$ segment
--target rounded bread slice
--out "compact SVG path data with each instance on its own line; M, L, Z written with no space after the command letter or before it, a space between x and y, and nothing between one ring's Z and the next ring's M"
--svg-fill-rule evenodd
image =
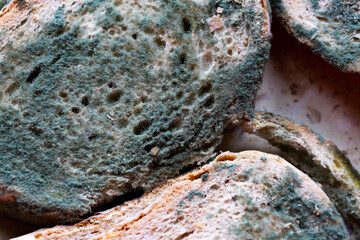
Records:
M16 239L157 239L348 239L347 230L339 213L317 183L283 159L277 156L256 151L247 151L239 153L226 152L219 155L215 161L176 179L146 196L90 218L73 226L61 226L49 229L45 229ZM135 206L136 211L129 210L129 206Z
M256 112L253 118L243 122L241 127L246 131L257 135L269 141L269 143L277 147L281 150L283 157L310 176L314 180L319 183L324 191L329 197L348 224L350 224L358 239L360 236L360 174L354 169L349 160L332 142L325 139L310 129L305 125L299 124L278 115L268 112Z
M289 32L297 38L301 42L309 46L314 52L339 69L346 72L353 72L360 73L360 2L357 0L271 0L273 11Z
M37 224L67 223L77 221L92 213L98 207L121 195L135 191L148 190L174 176L182 169L192 163L208 158L221 140L223 130L228 122L239 115L252 114L256 92L262 78L264 65L269 53L270 26L267 2L263 0L230 1L225 0L79 0L12 0L0 13L0 213Z

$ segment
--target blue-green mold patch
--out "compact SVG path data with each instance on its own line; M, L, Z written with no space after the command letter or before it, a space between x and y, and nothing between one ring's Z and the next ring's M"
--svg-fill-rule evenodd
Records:
M290 28L293 33L297 38L311 42L311 47L314 52L319 55L338 68L347 71L349 67L357 64L360 59L360 37L357 36L360 31L360 13L357 0L344 1L340 0L331 0L325 9L321 8L318 0L310 0L306 1L310 6L311 12L318 20L318 27L309 30L305 30L304 26L294 22L286 11L283 5L283 0L272 0L271 2L275 12ZM329 42L328 39L331 39L334 43ZM323 37L318 37L324 35L327 39Z
M194 34L198 35L211 50L216 41L205 22L216 12L216 1L204 6L188 1L173 0L159 1L159 17L132 16L132 26L124 26L129 19L122 16L111 1L85 1L71 13L64 7L59 8L49 22L45 24L35 40L15 48L9 43L6 47L9 52L0 63L0 86L5 88L1 96L0 115L0 182L7 187L12 186L21 190L12 201L0 205L1 212L33 223L44 224L74 222L92 212L94 208L115 198L108 190L114 190L118 196L139 189L148 190L174 176L191 162L194 157L202 156L219 143L226 124L234 115L245 112L252 116L254 98L262 77L262 69L267 58L269 49L268 39L261 35L261 25L253 24L261 16L251 13L245 20L253 34L248 43L252 48L244 62L224 64L215 72L209 73L205 79L200 79L199 73L200 69L196 46L191 45ZM67 14L79 15L94 14L94 20L101 31L88 38L80 21L68 22ZM164 51L164 42L157 36L169 30L176 43L164 62L167 67L156 66ZM227 3L228 12L241 10L237 4ZM120 36L111 31L120 28L127 33Z
M267 190L270 197L272 200L268 203L275 213L277 215L285 222L294 222L299 223L296 230L287 232L287 238L292 239L347 239L347 231L344 224L338 224L338 226L334 226L329 224L323 224L327 222L332 223L341 217L337 212L334 212L335 209L322 208L323 203L315 200L307 200L304 196L299 194L296 189L300 187L302 183L297 174L288 168L286 177L283 180L273 187ZM312 227L316 225L319 227L314 228Z
M7 4L11 1L9 0L0 0L0 10Z
M62 8L60 8L56 10L53 20L46 24L45 28L48 34L51 35L53 34L58 35L63 32L66 26L66 24L64 18L64 9Z
M205 173L201 175L201 180L204 182L208 179L209 175L209 173Z
M192 190L192 192L191 190L187 197L187 198L190 202L195 196L199 196L200 198L204 198L206 197L206 193L205 195L204 193L200 191L196 191Z
M261 182L265 184L264 192L267 196L268 202L260 204L253 200L249 194L241 192L231 197L234 202L242 201L241 205L246 207L244 213L238 221L233 221L228 229L228 233L240 239L253 239L256 234L261 234L266 239L335 239L348 239L347 231L340 215L333 206L325 207L323 202L319 202L311 196L304 196L299 190L302 186L302 181L294 171L287 167L285 176L282 179L276 178L270 181L266 176L262 176ZM271 231L274 224L271 219L276 219L276 225L281 226L281 232L277 232Z

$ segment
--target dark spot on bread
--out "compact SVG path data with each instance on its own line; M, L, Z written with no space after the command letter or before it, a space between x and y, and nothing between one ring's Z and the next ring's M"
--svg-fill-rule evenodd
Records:
M71 110L74 114L76 114L80 113L81 109L78 107L72 107Z
M161 48L165 48L166 46L166 41L165 41L160 37L159 36L154 38L156 39L154 40L158 47L159 46Z
M118 101L119 101L120 98L122 94L122 91L118 89L114 90L107 96L107 101L110 103L114 103Z
M42 66L40 65L38 66L36 66L31 72L26 80L28 83L32 83L39 75L41 72L41 70Z
M180 54L179 58L180 64L184 64L186 60L186 53L181 53L183 54Z
M88 96L84 96L81 100L81 104L85 106L88 106L90 102L90 100Z
M185 33L190 33L191 31L191 24L188 18L182 18L183 29Z
M150 127L150 122L147 120L142 120L144 121L140 121L133 129L133 133L137 135L139 135L143 133L145 131Z
M214 102L214 98L211 94L211 96L208 96L204 102L204 104L203 104L205 108L211 108L213 106Z
M69 97L67 96L69 95L65 92L61 90L59 93L59 96L63 98Z

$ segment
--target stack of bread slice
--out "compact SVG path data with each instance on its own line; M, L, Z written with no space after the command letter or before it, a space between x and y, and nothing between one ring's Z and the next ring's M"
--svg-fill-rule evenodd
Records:
M335 146L304 126L270 113L254 111L254 101L261 82L270 47L270 4L264 0L53 0L15 0L0 2L0 6L6 4L0 14L0 214L41 225L76 224L45 229L17 238L22 239L323 239L350 239L348 228L360 237L360 176L347 159ZM337 2L273 0L272 4L276 14L300 40L312 46L313 50L344 71L359 72L360 59L358 14L360 5L354 1ZM237 126L248 132L261 136L280 149L284 158L256 151L216 153L216 149L228 126ZM145 192L142 196L91 217L97 210L118 198L135 192ZM341 19L335 15L339 10L345 16ZM339 28L347 34L340 37Z

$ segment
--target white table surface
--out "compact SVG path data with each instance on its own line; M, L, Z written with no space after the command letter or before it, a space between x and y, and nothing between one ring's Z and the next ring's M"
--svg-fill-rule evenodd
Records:
M360 172L360 75L343 73L337 70L317 56L312 53L309 48L297 42L294 38L287 34L276 22L273 26L274 39L272 43L271 56L266 66L264 80L256 101L256 109L261 110L268 110L306 124L326 138L331 140L343 151L347 154L355 168ZM226 135L220 150L236 151L254 149L277 153L276 149L268 146L265 141L259 141L242 133L239 129ZM7 239L28 233L37 230L39 227L16 221L0 218L0 240Z

